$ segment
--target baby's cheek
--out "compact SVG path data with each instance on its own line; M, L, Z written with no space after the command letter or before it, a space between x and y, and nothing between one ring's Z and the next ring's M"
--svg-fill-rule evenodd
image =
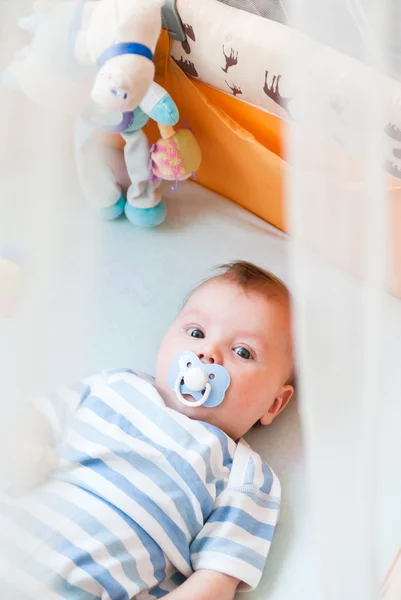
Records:
M256 374L252 373L242 372L236 376L233 387L233 392L235 389L236 402L241 410L246 411L250 406L254 404L255 398L260 392L263 385Z
M183 345L182 342L173 335L167 334L163 340L160 347L157 362L157 370L160 375L163 379L167 379L169 371L171 367L176 356L184 350Z
M234 375L236 376L231 375L231 382L226 394L226 399L232 408L234 408L237 410L242 409L246 406L247 398L247 389L248 385L245 376L241 376L241 374Z

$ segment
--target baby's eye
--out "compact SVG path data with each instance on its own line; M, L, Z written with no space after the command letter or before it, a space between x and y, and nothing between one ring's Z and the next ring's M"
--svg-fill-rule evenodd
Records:
M235 348L234 351L237 355L244 359L248 360L253 358L250 352L247 348L241 347L237 348Z
M199 329L195 328L191 328L187 330L187 333L192 337L200 339L205 338L204 332Z

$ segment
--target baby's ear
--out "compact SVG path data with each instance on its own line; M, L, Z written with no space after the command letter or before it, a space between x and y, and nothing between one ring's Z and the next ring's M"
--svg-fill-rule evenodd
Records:
M294 394L294 387L290 385L286 385L282 387L280 394L276 397L274 401L263 416L261 417L260 421L262 425L267 425L271 424L274 419L282 412L287 405Z

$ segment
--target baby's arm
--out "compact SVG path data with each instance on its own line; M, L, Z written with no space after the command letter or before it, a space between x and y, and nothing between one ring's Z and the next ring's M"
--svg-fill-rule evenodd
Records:
M258 585L264 569L278 518L281 492L278 478L257 453L253 452L245 442L241 440L236 449L227 486L215 500L213 510L190 546L190 561L195 574L199 571L210 573L217 571L216 575L210 575L212 584L221 585L228 599L232 600L236 591L254 590ZM193 596L202 600L208 596L202 596L199 589L199 596ZM219 594L212 593L210 597L220 598ZM227 584L230 580L236 582L231 587Z
M1 460L6 484L10 492L17 494L26 493L44 481L48 476L58 465L58 460L53 448L63 441L71 419L87 392L88 386L84 384L79 384L60 391L47 397L41 397L27 404L19 416L15 425L3 442Z
M178 588L166 596L166 600L233 600L240 581L226 574L211 570L206 569L197 571L183 584Z

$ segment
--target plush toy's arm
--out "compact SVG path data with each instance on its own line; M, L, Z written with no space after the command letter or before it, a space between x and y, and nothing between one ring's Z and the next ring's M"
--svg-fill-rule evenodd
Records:
M140 106L144 113L158 123L164 125L173 126L177 124L179 119L179 112L177 107L173 100L166 90L157 83L153 82L143 100L141 101Z

